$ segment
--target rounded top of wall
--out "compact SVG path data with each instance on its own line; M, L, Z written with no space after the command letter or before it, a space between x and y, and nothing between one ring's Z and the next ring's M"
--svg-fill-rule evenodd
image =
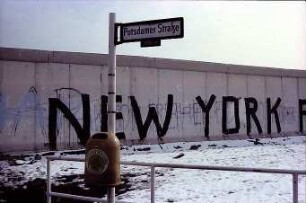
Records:
M275 76L278 77L297 77L306 78L306 70L297 70L265 67L261 67L241 65L237 65L217 63L194 61L171 59L134 56L117 55L117 66L150 68L180 70L191 71L212 72L225 73L249 75ZM106 54L85 53L75 52L53 51L11 48L0 48L0 60L29 62L38 63L53 63L74 64L85 65L108 66L108 55Z

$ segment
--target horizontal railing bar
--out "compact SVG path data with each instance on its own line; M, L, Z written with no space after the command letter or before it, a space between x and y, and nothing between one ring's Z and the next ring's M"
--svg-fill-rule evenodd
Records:
M72 157L62 156L48 156L45 158L51 161L59 160L68 161L83 162L85 161L85 158Z
M296 170L276 169L271 169L253 168L235 167L217 166L197 165L176 164L160 163L154 163L138 162L122 161L121 164L124 165L129 165L146 166L150 167L152 166L156 167L169 168L193 169L212 170L227 171L246 172L266 173L290 174L294 173L299 174L306 175L306 171L302 170Z
M63 198L67 198L72 199L84 201L101 202L106 203L107 201L101 198L92 197L88 197L75 195L63 193L54 192L50 192L49 195Z
M96 202L103 203L107 203L107 200L105 199L94 197L90 197L74 195L70 194L54 192L50 192L49 195L63 198L67 198L72 199L84 201ZM121 201L114 201L117 203L127 203L129 202Z
M304 175L306 175L306 171L302 170L298 170L278 169L271 169L253 168L235 167L217 166L197 165L176 164L162 163L151 163L143 162L125 161L121 161L122 166L123 165L144 166L152 167L152 166L156 167L171 168L192 169L210 170L225 171L247 172L264 173L288 174L292 174L294 173ZM61 156L47 156L49 157L45 157L51 161L58 160L69 161L84 162L86 158L77 158Z

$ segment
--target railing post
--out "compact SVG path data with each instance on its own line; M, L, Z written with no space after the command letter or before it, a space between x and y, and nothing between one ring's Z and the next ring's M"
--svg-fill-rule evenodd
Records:
M51 175L50 170L51 172L50 166L51 168L50 163L50 159L47 158L47 193L46 191L47 195L47 203L51 203L52 198L51 193Z
M155 166L153 165L151 165L151 203L155 203Z
M111 187L107 188L107 202L110 203L115 203L115 187Z
M293 203L298 203L298 174L296 173L291 174L293 175Z

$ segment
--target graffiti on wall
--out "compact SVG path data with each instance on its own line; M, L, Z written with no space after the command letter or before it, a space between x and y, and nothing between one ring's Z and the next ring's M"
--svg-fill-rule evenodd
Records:
M116 100L117 106L116 119L122 128L115 133L119 139L128 139L125 131L126 125L137 132L140 140L146 140L150 126L154 127L157 138L161 140L165 137L168 131L172 129L178 131L183 128L181 120L183 118L188 121L192 122L190 125L203 127L202 131L204 136L208 139L210 138L210 120L215 117L218 124L221 125L222 133L226 135L239 133L242 127L241 119L241 104L244 104L245 116L246 121L245 124L247 136L255 129L259 135L263 133L263 124L258 115L259 109L264 110L266 118L266 133L271 134L273 124L279 134L282 130L281 123L296 123L299 118L299 131L304 132L303 120L306 115L306 99L299 99L298 104L298 108L291 106L281 106L281 97L272 102L271 98L267 98L265 102L258 102L254 97L241 98L230 96L223 96L221 99L212 93L207 101L200 96L193 98L191 103L183 103L174 100L174 95L169 94L165 103L150 103L145 106L137 100L135 96L128 96L128 103L124 103L121 95L117 95ZM85 144L90 135L92 130L105 132L108 128L107 123L108 118L107 111L107 107L108 97L104 95L97 99L90 98L90 95L82 93L75 89L71 88L61 88L55 90L56 94L56 98L49 98L43 103L35 87L31 87L26 94L22 96L16 107L8 107L6 95L0 94L0 132L8 135L17 136L22 126L26 125L26 119L34 117L37 132L41 132L45 140L44 142L49 145L51 149L56 149L58 141L58 136L63 126L63 121L68 122L69 127L75 132L77 139L81 144Z
M17 105L13 107L8 106L7 102L8 98L3 94L0 93L0 132L6 134L10 136L17 136L22 128L22 126L26 126L28 124L27 121L28 118L34 118L33 124L34 124L40 129L40 133L45 137L47 136L46 121L44 116L47 111L43 106L41 102L39 97L37 96L37 92L36 88L32 86L28 90L25 94L21 96Z
M144 120L137 101L133 95L129 97L132 109L140 140L144 140L147 136L148 130L152 122L154 123L156 130L157 137L161 139L165 136L169 128L173 113L174 106L173 95L169 94L167 102L165 106L165 111L166 111L163 124L160 121L159 112L161 111L155 106L149 105L147 116ZM222 133L226 135L239 133L240 127L239 102L239 98L232 96L222 96ZM255 124L258 134L262 134L263 131L259 120L257 116L258 104L257 100L252 97L244 98L245 107L247 135L250 135L251 129L252 128L251 121L252 119ZM267 98L266 102L267 128L267 133L271 135L272 129L272 116L273 116L277 131L279 134L281 132L281 128L278 109L280 108L281 98L276 99L275 103L271 103L271 98ZM216 95L211 95L207 103L205 103L201 97L197 95L196 100L202 111L204 123L204 129L205 137L209 140L209 125L210 111L216 99ZM71 123L74 126L81 143L84 145L90 134L90 121L83 125L83 130L79 123L78 125L72 123L77 122L77 120L71 112L68 114L69 109L66 107L64 115L70 115L66 117ZM59 99L50 98L49 109L53 109L55 111L49 113L49 137L56 138L54 127L50 126L54 124L55 117L51 117L50 115L56 114L56 109L62 111L63 107L60 108L55 106L54 100L60 103ZM102 95L101 100L101 131L107 131L107 96ZM299 99L299 106L300 131L303 132L303 118L306 114L306 110L303 110L303 106L306 105L305 100ZM233 107L234 116L234 127L228 127L228 121L229 117L228 110L230 103ZM125 133L120 131L117 135L119 139L125 139ZM124 120L121 112L116 112L116 119ZM122 95L117 95L116 102L122 102ZM56 147L56 140L50 139L51 146ZM90 112L88 104L87 106L83 106L83 112L85 111ZM84 131L88 134L83 135Z

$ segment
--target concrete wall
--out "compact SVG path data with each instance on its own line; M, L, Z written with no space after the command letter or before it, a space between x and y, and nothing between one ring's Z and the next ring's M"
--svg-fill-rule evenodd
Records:
M253 120L251 120L252 129L249 137L280 136L299 131L299 99L306 99L306 71L298 70L289 70L199 62L127 56L118 56L117 66L117 94L122 96L122 100L117 102L117 111L122 113L122 118L118 117L117 124L117 132L121 132L126 138L122 142L127 144L140 142L139 128L136 123L135 109L132 108L130 95L134 97L140 108L140 115L144 123L150 107L154 107L162 127L166 116L168 94L173 95L173 104L170 123L165 135L158 139L155 123L152 122L142 142L148 143L165 142L247 138L247 132L246 111L244 98L253 97L258 101L258 109L256 114L263 131L260 135ZM29 150L33 151L49 149L50 145L49 120L49 98L57 98L67 106L82 126L83 123L83 111L90 111L90 134L101 131L101 118L105 119L101 110L101 95L107 95L107 55L14 49L0 48L0 152L19 151ZM226 134L222 132L222 100L223 96L233 96L238 98L239 106L240 127L238 133ZM78 148L80 140L74 128L62 112L58 110L56 128L56 143L58 149ZM276 121L272 113L272 133L267 136L267 98L271 98L272 107L279 96L281 103L277 109L282 133L277 133ZM209 135L205 135L205 116L195 97L200 96L206 105L211 95L215 94L216 98L209 113ZM234 107L233 103L228 103L227 111L227 128L234 128L237 123L234 118ZM82 108L82 94L88 94L90 98L90 110ZM306 127L306 116L303 116L304 130Z

